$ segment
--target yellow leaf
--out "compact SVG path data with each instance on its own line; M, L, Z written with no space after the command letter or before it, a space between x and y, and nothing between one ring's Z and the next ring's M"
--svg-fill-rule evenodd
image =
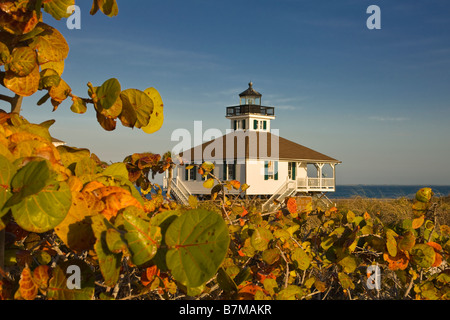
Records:
M208 188L208 189L213 187L214 185L214 179L212 178L210 178L203 183L203 187Z
M38 91L39 85L40 76L39 67L36 65L32 72L26 75L21 77L16 75L13 71L7 71L5 75L4 81L4 85L9 89L18 95L23 96L30 96Z
M149 134L153 133L157 131L161 128L164 121L163 107L164 107L162 99L159 93L155 88L151 87L143 91L152 99L153 103L153 110L151 115L150 120L147 126L142 127L143 131Z

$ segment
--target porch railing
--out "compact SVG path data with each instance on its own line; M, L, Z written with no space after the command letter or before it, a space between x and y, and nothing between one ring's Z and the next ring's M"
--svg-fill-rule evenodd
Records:
M335 179L333 178L312 178L309 177L305 178L297 178L297 188L300 189L310 189L308 190L317 189L334 189L335 187Z

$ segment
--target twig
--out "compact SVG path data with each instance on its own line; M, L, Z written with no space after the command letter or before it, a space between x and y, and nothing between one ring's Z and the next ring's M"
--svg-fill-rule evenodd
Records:
M289 276L289 265L287 259L285 255L281 249L277 244L276 246L280 252L283 259L286 263L286 272L284 284L284 288L287 288L288 284Z

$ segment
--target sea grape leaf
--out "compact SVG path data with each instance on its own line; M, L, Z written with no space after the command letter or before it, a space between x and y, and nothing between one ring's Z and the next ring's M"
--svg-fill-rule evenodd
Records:
M7 64L10 59L10 53L9 49L6 44L5 44L2 42L0 42L0 65L2 65Z
M20 295L23 299L28 300L33 300L36 298L38 291L38 287L34 282L32 277L32 273L30 269L27 265L22 271L19 282L19 289Z
M7 8L5 8L7 12L2 9L0 16L0 22L2 26L2 29L12 34L18 35L22 35L32 31L36 26L39 20L36 11L27 10L27 7L17 7L14 5L9 5L6 3ZM2 1L3 3L7 1Z
M8 209L3 210L3 207L12 194L10 188L10 184L12 177L16 174L16 169L8 159L2 155L0 155L0 218L7 213ZM0 231L2 228L2 223L0 219Z
M218 270L217 277L217 281L221 289L227 292L236 292L238 291L238 287L234 281L222 267L221 266Z
M58 236L68 247L77 252L91 249L95 242L95 238L91 226L91 221L89 217L94 215L99 214L97 202L99 201L92 193L72 192L72 204L64 220L55 227L55 231Z
M14 72L18 76L22 77L26 76L32 72L36 67L37 63L37 59L36 54L31 48L26 46L27 47L18 47L14 48L11 54L11 62L7 66L8 70Z
M417 201L424 202L426 203L429 202L434 194L431 188L423 188L418 191L417 190L416 197L415 197Z
M338 264L342 266L344 272L349 273L350 273L354 272L357 267L358 264L355 258L356 257L354 257L350 255L346 255L341 259L339 260Z
M214 276L225 258L230 240L226 224L222 217L214 212L209 211L202 209L194 209L186 212L171 223L165 235L165 241L169 249L166 256L166 260L167 266L171 271L175 279L182 284L188 287L195 287L199 286Z
M409 251L415 244L416 238L413 232L409 231L399 238L398 243L398 248L403 251Z
M90 14L93 15L100 9L104 14L110 17L116 16L118 13L118 8L117 4L115 0L93 0L93 5L91 9Z
M342 288L346 290L349 289L354 289L355 287L355 286L352 280L348 275L343 272L339 272L338 275L339 282L341 283Z
M81 260L69 260L57 266L52 271L52 277L49 282L47 293L47 298L50 300L91 300L94 298L95 288L95 274L85 262ZM68 283L72 284L71 275L75 275L71 269L67 270L69 266L77 266L80 271L80 288L69 288Z
M103 109L110 109L114 105L116 101L119 97L121 92L121 86L118 80L114 78L105 81L101 86L96 89L96 93L97 97L99 103Z
M147 126L149 124L150 118L154 108L153 102L151 98L145 93L137 89L128 89L121 92L120 97L122 101L122 111L119 117L123 125L131 128L135 127L140 128Z
M87 105L85 101L81 98L74 96L72 96L72 103L71 108L70 108L72 112L80 114L84 114L87 110Z
M389 229L386 232L386 240L387 238L386 245L387 249L389 253L392 257L395 257L397 254L397 242L395 238L396 233L393 230Z
M143 265L154 257L161 242L162 236L160 227L150 225L149 221L139 218L140 213L137 211L143 211L133 206L130 206L123 211L120 218L119 217L115 225L122 226L126 232L124 236L131 254L131 259L134 264L138 266Z
M50 178L50 166L48 162L44 160L40 161L34 161L30 162L19 170L14 176L11 181L11 187L14 193L7 203L6 205L10 207L11 206L17 204L25 198L31 195L36 194L45 188Z
M34 38L30 46L33 49L37 50L38 63L43 64L49 62L56 62L61 61L67 58L69 51L69 47L65 39L61 33L56 29L44 23L40 22L37 26L43 29L44 31Z
M50 14L54 19L59 20L62 18L67 18L73 13L67 12L68 7L75 5L75 1L73 0L48 0L44 1L44 11Z
M149 134L153 133L157 131L161 128L164 121L164 117L163 108L164 107L162 99L159 93L155 88L151 87L143 91L150 97L153 102L154 107L151 115L150 120L147 126L142 127L143 131Z
M211 188L214 186L214 179L212 178L207 179L203 184L203 187L206 188L210 189Z
M297 300L301 298L301 297L305 295L305 292L299 286L293 285L288 285L286 288L281 290L277 295L277 300Z
M34 69L30 73L25 76L19 76L15 74L15 73L11 71L7 71L3 80L4 84L8 89L21 96L30 96L39 90L39 86L40 76L39 67L36 65Z
M20 226L27 231L41 233L51 230L64 220L71 206L71 194L69 186L66 182L58 182L54 181L46 185L45 188L36 194L31 195L25 198L20 202L11 207L13 217Z
M300 270L307 270L310 265L311 261L311 259L307 253L300 247L296 248L295 248L292 254L291 259L296 262L297 265Z
M412 262L420 267L425 268L430 268L433 264L435 261L435 253L434 249L430 245L424 244L416 244L411 250Z
M274 249L269 249L264 251L262 255L262 257L263 261L270 265L271 265L277 261L280 257L280 251L276 248Z
M107 286L112 287L116 284L119 278L120 274L120 269L122 257L122 253L115 253L110 250L107 243L106 235L109 228L114 228L107 220L107 219L100 215L96 215L91 217L92 221L92 229L96 237L96 241L94 245L94 249L97 255L99 263L101 273Z
M250 239L251 244L256 250L263 251L267 249L268 247L269 242L273 239L273 236L271 232L267 229L263 227L257 227L259 228L255 229Z

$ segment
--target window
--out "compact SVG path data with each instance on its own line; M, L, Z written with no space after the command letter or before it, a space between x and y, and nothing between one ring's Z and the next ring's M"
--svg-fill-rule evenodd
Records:
M295 180L296 178L296 162L289 162L288 165L288 171L289 179L291 180Z
M264 176L264 180L278 180L278 161L265 161L264 164L265 172Z
M194 166L193 168L189 169L185 169L185 181L192 181L196 180L196 167ZM187 168L190 165L186 165Z
M224 161L223 168L223 180L235 180L236 178L236 163L228 164L225 162Z
M254 120L254 130L257 130L258 128L258 120Z

